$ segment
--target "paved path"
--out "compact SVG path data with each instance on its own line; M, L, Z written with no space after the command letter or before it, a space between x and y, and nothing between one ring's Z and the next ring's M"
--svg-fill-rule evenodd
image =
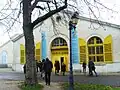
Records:
M20 90L18 87L18 81L12 81L0 80L0 90Z
M0 90L20 90L20 88L18 88L19 82L21 81L12 81L4 80L0 80ZM45 83L43 82L41 83L40 84L44 86L43 90L61 90L61 88L59 84L57 83L51 83L51 85L49 86L45 85Z
M120 73L116 73L118 74L112 75L114 74L110 75L105 74L107 75L101 75L97 77L92 77L81 75L78 74L74 75L74 80L75 82L86 83L100 84L109 85L116 86L120 86ZM0 80L24 80L24 74L19 72L12 72L14 71L9 72L5 72L1 71L3 72L0 71ZM68 82L69 76L68 75L64 76L56 76L53 74L52 73L51 81L54 82L58 83L59 82ZM38 73L38 76L39 80L43 82L44 81L40 79L40 75Z
M101 75L97 77L92 77L81 75L74 75L74 80L75 82L86 83L100 84L109 85L116 86L120 86L120 75L102 75L101 77ZM0 79L3 80L24 80L24 74L23 73L13 72L3 72L5 73L1 72L0 73ZM68 75L64 76L56 76L53 74L51 78L52 83L53 82L58 82L56 83L61 82L68 82L69 76ZM40 79L39 74L38 77L41 82L42 81L44 81Z

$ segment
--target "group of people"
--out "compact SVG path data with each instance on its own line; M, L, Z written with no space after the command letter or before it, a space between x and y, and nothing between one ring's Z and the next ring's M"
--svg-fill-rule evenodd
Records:
M66 66L64 62L60 63L62 64L60 65L59 61L55 61L54 68L55 66L55 75L59 75L59 73L60 69L64 77L66 70Z
M39 72L40 70L41 74L41 76L44 80L45 78L46 85L50 85L50 79L53 66L52 61L51 63L51 59L50 61L47 57L46 59L43 59L42 62L40 60L38 63L36 59L36 64L37 68L36 71ZM55 75L58 75L60 70L61 70L62 74L65 75L66 70L66 66L63 61L61 64L61 66L59 62L60 61L55 61L54 68L55 66ZM88 64L89 71L89 75L92 76L93 76L93 70L94 72L97 77L97 74L95 70L95 65L93 61L91 59ZM83 68L83 73L86 73L86 62L83 62L82 66ZM26 63L23 68L24 68L24 73L26 73Z
M94 62L91 60L88 62L89 74L89 76L93 76L93 71L95 73L96 77L98 76L96 71L95 68L96 70ZM83 62L82 66L83 68L83 73L87 74L86 73L86 62Z
M43 59L42 62L40 60L38 63L36 59L36 64L37 68L36 71L39 72L40 70L41 74L41 76L44 80L45 78L46 85L50 85L50 79L53 66L52 62L47 58L45 59ZM26 63L23 68L24 68L24 73L26 73Z

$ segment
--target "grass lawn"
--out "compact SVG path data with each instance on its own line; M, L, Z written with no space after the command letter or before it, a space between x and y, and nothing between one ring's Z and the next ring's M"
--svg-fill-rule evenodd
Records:
M75 83L74 86L74 90L120 90L120 87L116 87L114 88L109 86L101 85L89 84L85 84ZM68 89L69 85L68 83L66 83L62 84L62 86L63 90L68 90L69 88Z
M43 86L39 84L38 84L34 86L26 86L23 84L20 86L19 86L21 90L42 90L43 88Z
M113 90L120 90L120 88L113 88Z

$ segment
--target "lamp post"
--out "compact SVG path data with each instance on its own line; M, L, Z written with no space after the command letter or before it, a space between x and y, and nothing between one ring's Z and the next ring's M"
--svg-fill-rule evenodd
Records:
M74 90L74 82L73 75L73 71L72 62L73 64L72 55L72 30L75 30L76 26L78 22L78 14L79 16L78 12L75 12L71 18L71 20L69 22L69 31L70 45L70 68L69 79L69 83L70 87L69 85L69 90Z

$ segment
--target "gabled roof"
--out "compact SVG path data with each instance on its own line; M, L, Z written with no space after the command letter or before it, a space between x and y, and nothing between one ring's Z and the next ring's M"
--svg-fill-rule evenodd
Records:
M81 20L83 20L88 21L92 23L96 23L102 25L111 27L115 28L120 29L120 25L114 24L107 22L99 20L86 17L82 16L77 17ZM70 16L74 15L73 14L73 12L67 10L65 10L61 12L64 12Z
M85 17L81 16L79 16L80 20L83 20L88 21L92 23L96 23L102 25L111 27L115 28L120 29L120 25L114 24L111 23L98 20Z
M24 36L24 34L19 34L19 35L11 40L14 42L15 42Z
M18 34L15 34L15 35L11 37L12 38L0 46L0 48L12 41L14 38L18 37Z

